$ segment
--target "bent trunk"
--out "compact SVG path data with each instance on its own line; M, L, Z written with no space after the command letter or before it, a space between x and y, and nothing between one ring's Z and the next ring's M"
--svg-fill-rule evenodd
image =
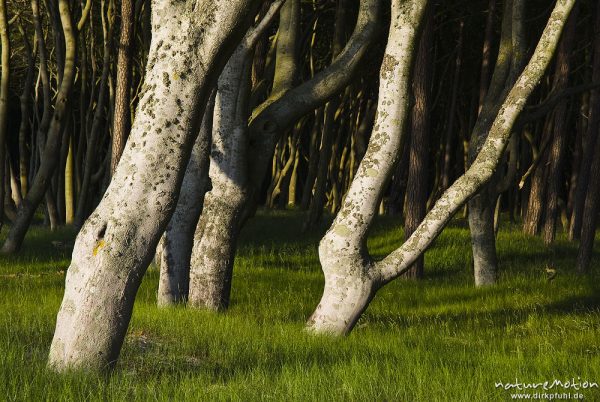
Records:
M491 179L508 143L513 126L527 99L543 75L553 55L565 22L575 0L558 0L531 60L506 98L496 117L488 135L472 165L439 199L413 234L403 245L379 262L373 263L366 248L366 234L375 214L383 187L392 171L394 157L398 152L408 105L409 69L413 52L415 31L426 1L413 0L406 3L394 0L392 4L392 24L381 70L377 122L367 152L352 183L340 212L319 246L319 255L325 276L325 289L320 303L308 322L308 327L317 332L344 334L351 330L375 291L405 272L435 239L458 210Z
M159 240L176 206L178 192L200 123L199 119L221 67L220 60L226 59L249 24L260 1L256 0L240 0L182 1L154 0L152 10L152 38L143 94L139 102L132 132L114 176L101 202L83 226L76 240L72 261L67 273L65 291L49 356L49 366L58 371L87 368L99 371L113 367L120 351L132 312L134 300L143 275L151 260Z

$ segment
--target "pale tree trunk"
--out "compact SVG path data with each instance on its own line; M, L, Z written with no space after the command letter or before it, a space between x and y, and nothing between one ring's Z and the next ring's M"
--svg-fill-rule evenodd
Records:
M251 76L252 50L257 40L276 14L284 1L275 1L258 25L249 31L226 65L217 82L217 91L214 108L209 174L212 188L205 196L204 207L195 232L189 275L189 295L188 304L193 307L200 307L215 310L225 309L228 305L235 251L240 227L240 219L247 197L247 159L248 127L250 83Z
M277 37L277 45L275 67L272 92L270 98L273 100L280 97L286 92L293 87L297 75L298 67L298 39L300 32L300 0L286 0L280 11L280 19Z
M205 192L209 190L210 183L208 174L210 149L211 145L212 119L214 108L214 97L206 107L199 134L193 147L182 184L176 209L159 243L156 253L156 261L160 268L160 275L157 301L159 306L167 306L186 301L188 296L189 284L190 261L194 240L194 232L202 210Z
M379 262L373 262L366 249L366 234L377 208L383 187L392 171L394 158L398 151L407 114L411 59L414 52L415 33L426 1L407 1L393 0L392 5L392 23L381 71L377 121L367 152L352 183L340 212L319 246L319 255L325 277L325 285L322 299L308 322L309 329L320 333L344 334L350 331L378 289L405 272L435 239L458 210L491 179L508 143L513 126L527 99L545 72L559 40L562 29L575 0L558 0L531 60L506 98L477 157L468 169L438 200L414 233L403 245Z
M229 145L230 138L220 146L231 148L232 152L216 154L222 159L217 163L211 162L211 180L217 192L210 191L206 196L203 213L196 231L196 244L192 256L188 305L217 310L222 310L228 307L232 272L237 239L242 224L256 206L258 193L260 189L267 169L272 160L274 149L281 135L300 118L313 109L320 106L344 88L355 74L368 47L375 36L380 4L378 0L363 0L360 4L355 30L344 49L332 64L301 85L289 90L277 99L269 98L254 110L249 125L236 125L235 121L239 119L232 110L236 105L227 99L221 106L217 103L216 108L225 107L231 109L213 122L213 142L217 144L220 131L226 129L221 124L228 125L228 135L243 138L242 130L248 130L246 141ZM234 183L218 185L217 180L225 180L230 176L220 171L213 172L213 165L223 164L223 169L233 165L241 166L236 158L248 158L242 168L246 170L235 174L241 179ZM238 84L232 80L225 89L237 95L230 87ZM243 146L248 148L241 157L237 155ZM217 196L219 191L227 196L226 201ZM246 101L242 95L237 100Z
M254 16L260 2L256 0L191 0L178 2L155 0L152 5L152 37L143 93L140 99L132 132L114 176L101 202L83 226L76 240L72 261L67 273L64 298L57 319L56 329L49 356L49 365L55 370L84 369L101 370L113 367L119 354L130 319L137 290L176 205L178 193L199 127L201 116L212 86L226 60Z
M519 0L510 0L505 2L500 46L496 64L490 85L481 107L480 112L471 136L468 153L469 163L473 162L479 153L481 145L485 142L491 126L507 94L520 72L520 60L523 56L520 49L524 40L522 33L523 1ZM494 213L498 195L496 191L496 179L492 179L491 183L487 185L469 201L468 216L473 256L474 279L476 287L494 284L496 280L498 266L495 243Z

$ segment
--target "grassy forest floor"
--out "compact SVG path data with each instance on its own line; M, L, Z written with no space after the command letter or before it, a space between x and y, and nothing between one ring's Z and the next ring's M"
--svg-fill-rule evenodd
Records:
M600 254L594 255L594 277L579 277L572 272L577 248L561 235L553 249L547 249L539 239L522 235L517 227L505 223L498 238L501 273L499 286L482 289L473 288L470 241L464 222L459 220L444 231L426 257L427 278L419 284L399 279L380 291L351 335L343 339L313 336L302 331L304 322L317 304L323 285L316 249L325 225L312 235L301 234L303 216L294 212L261 213L244 231L237 258L230 309L225 315L179 308L159 309L155 306L158 277L157 269L151 266L140 288L129 332L116 371L108 377L76 374L59 376L45 370L45 362L63 290L64 272L68 265L70 252L54 245L52 241L72 242L74 234L67 228L53 233L39 227L31 230L22 253L14 257L0 256L0 399L37 401L82 400L319 400L486 401L511 400L511 392L495 388L495 382L537 382L576 379L600 382ZM395 248L403 237L398 221L382 217L373 228L369 246L374 255L381 256ZM600 389L581 391L587 400L600 400ZM548 265L558 269L555 279L549 282L545 269Z

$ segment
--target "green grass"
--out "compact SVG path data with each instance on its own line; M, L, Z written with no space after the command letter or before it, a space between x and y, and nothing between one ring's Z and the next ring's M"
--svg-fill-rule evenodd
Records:
M510 392L494 388L495 381L536 381L577 378L600 382L600 276L579 277L572 272L577 248L561 236L553 249L546 249L539 239L522 235L516 227L504 226L497 240L502 273L499 286L483 289L473 288L469 236L460 220L444 231L426 258L427 278L419 284L399 279L380 291L351 335L342 339L314 336L303 332L303 324L319 300L323 281L315 250L325 225L310 235L301 235L302 216L297 213L281 212L258 216L244 231L236 264L230 309L225 315L179 308L159 309L155 306L158 273L154 267L149 269L139 292L129 332L116 370L111 376L57 375L44 368L63 289L64 272L70 259L68 253L54 249L51 240L71 240L74 234L67 229L53 233L41 228L33 228L22 253L15 257L0 257L0 399L37 401L58 400L316 400L486 401L510 400ZM369 245L373 254L381 257L398 245L403 236L398 221L380 218L373 229ZM558 269L558 275L549 283L544 270L548 264ZM600 400L599 389L582 391L587 400ZM600 263L595 255L593 271L600 272Z

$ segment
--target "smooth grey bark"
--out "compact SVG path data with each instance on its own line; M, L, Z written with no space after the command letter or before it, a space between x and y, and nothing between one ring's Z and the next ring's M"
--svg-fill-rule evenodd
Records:
M319 246L319 255L325 277L325 285L321 301L308 322L309 329L320 333L343 334L350 332L378 289L404 273L435 239L456 212L491 179L508 143L514 123L525 105L527 99L542 77L554 53L566 20L576 0L558 0L531 60L510 91L498 113L476 159L462 176L445 191L410 238L400 247L379 262L373 261L366 247L366 234L376 212L383 187L392 171L394 160L403 135L403 123L407 116L411 58L414 52L414 36L426 1L410 1L392 0L392 22L386 51L380 74L380 86L376 124L367 152L352 183L342 207Z
M194 235L194 243L189 274L189 295L188 304L193 307L222 310L228 307L233 266L238 235L240 228L240 219L247 197L247 156L249 104L252 52L255 44L276 14L284 1L275 1L257 26L250 30L228 61L217 82L217 90L214 109L209 174L213 188L205 195L204 208Z
M218 152L219 164L230 170L230 166L243 165L234 158L245 158L244 171L235 173L236 180L228 180L230 175L219 171L210 174L214 189L221 189L222 195L213 190L206 195L203 213L195 235L197 244L194 248L191 267L189 305L221 311L228 306L232 272L237 239L242 224L256 206L258 192L280 136L302 116L321 105L344 88L355 74L368 47L375 37L380 7L379 0L364 0L360 2L359 14L353 35L333 63L308 81L288 91L276 100L268 99L255 109L248 125L248 119L244 118L245 125L237 120L242 120L236 113L243 111L231 100L224 100L222 113L225 118L214 119L213 142L218 141L219 132L223 131L236 138L247 138L242 142L234 142L235 146L229 144L233 137L229 137L223 144L229 152ZM231 88L239 83L233 77L224 89L238 97L238 101L243 102L246 98ZM222 186L216 183L223 179ZM227 202L222 201L222 197L227 197ZM249 131L246 136L241 131ZM229 128L220 126L225 123Z
M181 187L176 209L159 243L156 253L156 261L160 269L160 273L157 300L158 306L167 306L187 301L189 289L189 276L191 255L194 242L194 234L203 206L205 192L210 190L209 169L209 158L211 145L212 119L214 108L214 97L212 97L205 110L198 136L194 145Z
M469 143L469 163L473 162L477 156L488 134L493 121L509 91L522 71L525 48L524 23L524 0L512 0L505 2L501 42L496 64L488 92L485 97ZM501 182L499 175L495 175L490 182L475 196L469 202L468 217L471 236L475 286L493 285L497 278L498 263L495 242L495 211L499 193L506 184ZM511 162L514 158L514 149L511 153ZM503 180L510 180L509 174Z
M298 71L298 39L300 32L300 0L286 0L279 13L280 17L277 37L276 50L275 68L273 80L273 86L270 99L274 100L280 97L286 92L293 87Z
M176 206L178 193L198 130L201 117L212 87L224 64L254 17L260 0L190 0L184 1L154 0L152 4L152 36L144 87L137 109L132 132L114 176L101 202L85 223L76 239L71 264L67 272L64 297L58 314L56 328L49 355L49 366L58 372L73 369L105 370L113 367L118 357L130 319L137 290L163 232Z

